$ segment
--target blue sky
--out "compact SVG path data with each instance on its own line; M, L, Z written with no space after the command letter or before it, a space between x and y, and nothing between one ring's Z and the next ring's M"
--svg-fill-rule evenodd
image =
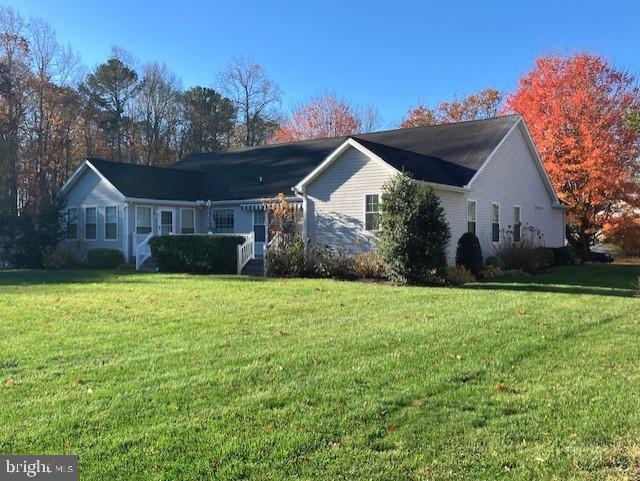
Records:
M56 30L60 41L70 42L90 69L105 60L114 44L124 48L143 62L155 60L164 62L182 78L184 86L212 85L216 74L232 56L248 55L264 66L270 77L284 90L284 109L321 92L331 91L358 104L377 105L387 128L396 125L409 107L421 99L427 106L490 86L506 90L514 89L520 76L532 67L536 56L547 53L594 52L608 57L619 67L640 74L639 2L551 1L520 2L458 1L415 1L371 2L322 0L292 1L175 1L143 0L86 2L66 0L4 0L3 5L11 5L24 16L39 16L47 19Z

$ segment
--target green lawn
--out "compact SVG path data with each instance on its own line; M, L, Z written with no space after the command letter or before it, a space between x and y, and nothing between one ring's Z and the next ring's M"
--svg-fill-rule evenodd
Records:
M81 480L320 479L423 480L640 479L640 299L632 297L640 266L575 266L532 277L510 278L464 288L422 288L321 280L276 280L84 271L62 273L0 271L0 453L78 453Z

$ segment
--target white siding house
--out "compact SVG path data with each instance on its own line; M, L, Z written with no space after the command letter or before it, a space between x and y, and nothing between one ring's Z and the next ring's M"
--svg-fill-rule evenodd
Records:
M472 229L478 237L485 257L493 254L503 230L517 222L540 229L546 246L564 246L564 206L557 198L523 119L519 115L492 119L410 129L404 129L207 154L193 154L171 168L145 167L87 158L62 188L69 218L78 220L66 245L82 259L91 248L106 247L121 250L126 258L132 261L148 250L148 237L160 235L220 233L245 235L252 244L252 255L261 256L268 241L269 205L278 194L283 193L292 207L303 209L302 235L311 243L352 251L375 249L377 220L384 184L394 175L404 170L414 175L415 180L430 185L438 195L451 231L447 261L454 263L456 243L462 234Z

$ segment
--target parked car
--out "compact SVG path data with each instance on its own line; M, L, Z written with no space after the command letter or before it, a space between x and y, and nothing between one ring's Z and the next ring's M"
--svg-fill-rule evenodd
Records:
M597 262L610 263L614 261L614 257L612 253L604 251L593 251L588 254L586 261L591 262Z

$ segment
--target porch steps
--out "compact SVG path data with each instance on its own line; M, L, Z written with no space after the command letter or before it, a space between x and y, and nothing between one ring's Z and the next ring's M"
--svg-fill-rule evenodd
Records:
M264 271L263 256L257 256L246 264L242 270L242 275L257 277L264 276Z

